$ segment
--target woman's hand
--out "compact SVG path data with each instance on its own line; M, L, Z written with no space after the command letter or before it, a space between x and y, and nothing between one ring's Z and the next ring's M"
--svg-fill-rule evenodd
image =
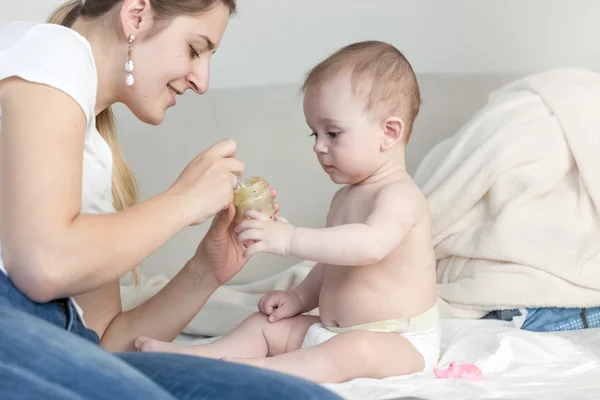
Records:
M198 247L192 261L206 269L205 272L215 279L217 284L221 285L228 281L239 272L249 259L244 256L246 247L238 241L234 226L235 208L231 202L228 207L217 214L214 218L210 228ZM271 193L274 199L278 194L275 189L271 189ZM275 203L276 214L280 207L278 203Z
M198 225L228 206L233 200L234 188L239 177L243 175L245 167L243 162L234 158L236 150L236 143L230 139L217 142L199 155L187 165L177 180L166 193L182 198L184 211L189 217L190 225Z

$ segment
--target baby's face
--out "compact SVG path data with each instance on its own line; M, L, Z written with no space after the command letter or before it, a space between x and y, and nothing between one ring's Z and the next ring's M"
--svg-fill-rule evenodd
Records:
M329 175L333 182L340 184L352 184L360 182L372 175L381 167L382 160L380 155L382 132L379 122L369 113L365 110L362 102L353 94L349 75L341 75L324 83L321 87L306 91L304 99L304 111L307 123L311 129L315 140L313 150L325 172Z

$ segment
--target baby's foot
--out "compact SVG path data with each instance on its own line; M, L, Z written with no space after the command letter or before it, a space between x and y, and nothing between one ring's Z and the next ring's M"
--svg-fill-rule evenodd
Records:
M191 352L189 347L184 346L168 342L164 342L150 338L146 337L137 337L134 342L134 346L138 351L143 352L152 352L175 353L182 353L186 354Z

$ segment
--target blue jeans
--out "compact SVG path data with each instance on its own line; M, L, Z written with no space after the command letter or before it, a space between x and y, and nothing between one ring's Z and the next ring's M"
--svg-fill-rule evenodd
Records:
M0 271L0 398L64 400L129 399L311 399L340 399L335 395L320 386L294 377L252 367L186 355L158 353L129 353L111 354L98 347L98 336L82 324L69 300L59 300L44 304L33 303L15 288L10 280Z
M592 328L596 328L600 327L600 307L584 308L567 308L548 307L544 308L527 308L527 314L523 323L520 329L539 332L551 332ZM511 322L514 317L524 315L518 308L512 310L502 310L494 311L483 317L487 319L498 319Z

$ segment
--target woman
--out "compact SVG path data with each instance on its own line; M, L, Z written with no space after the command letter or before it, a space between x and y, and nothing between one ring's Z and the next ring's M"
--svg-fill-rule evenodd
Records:
M236 149L234 141L220 141L194 159L165 193L137 205L134 179L117 146L110 105L122 101L143 123L161 124L167 108L176 105L176 96L190 89L202 95L208 88L210 58L219 45L231 13L235 12L235 0L72 0L55 12L49 24L12 23L0 29L0 108L1 112L0 217L0 325L0 398L92 399L109 398L207 398L234 399L335 398L320 387L290 377L219 361L164 354L131 353L134 338L142 335L172 341L185 327L217 287L232 278L246 263L231 227L234 211L231 204L234 187L245 166L233 157ZM188 263L162 291L142 305L128 312L122 312L118 280L184 227L203 223L216 213L211 228Z

